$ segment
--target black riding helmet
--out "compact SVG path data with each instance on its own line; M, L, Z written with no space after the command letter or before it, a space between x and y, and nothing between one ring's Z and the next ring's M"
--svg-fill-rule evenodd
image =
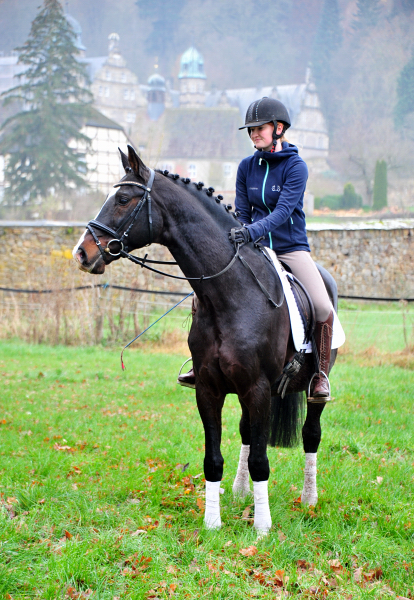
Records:
M291 125L289 113L283 103L273 98L264 97L251 103L247 110L245 120L245 125L238 129L248 128L248 133L250 138L250 128L259 126L273 121L274 127L273 137L274 143L278 140ZM277 126L277 122L282 122L284 125L283 131L280 135L276 134Z

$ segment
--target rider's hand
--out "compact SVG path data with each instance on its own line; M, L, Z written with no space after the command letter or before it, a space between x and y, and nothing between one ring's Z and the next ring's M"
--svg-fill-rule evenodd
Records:
M229 237L230 241L234 243L239 245L243 245L251 241L251 238L249 230L244 226L240 228L238 228L232 229L229 233Z

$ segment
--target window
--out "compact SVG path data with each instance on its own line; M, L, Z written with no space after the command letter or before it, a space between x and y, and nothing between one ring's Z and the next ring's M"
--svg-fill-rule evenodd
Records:
M135 100L135 90L131 90L130 93L130 98L131 100Z
M170 172L172 172L174 167L172 163L164 163L161 165L161 169L162 171L166 170Z
M105 97L109 97L110 93L109 87L105 87Z
M128 100L129 98L129 91L128 89L124 89L123 92L123 96L125 100Z
M233 167L231 163L224 163L223 168L223 173L224 177L232 177L233 171Z
M109 81L111 81L111 75L110 71L106 71L105 76L106 76L106 80Z
M127 73L123 72L121 74L121 82L125 83L126 81L126 74Z
M129 123L134 123L136 118L136 117L135 113L127 113L126 117L126 121Z
M194 163L189 163L187 169L189 178L191 179L195 179L197 176L197 165Z
M103 96L103 87L101 86L99 86L99 96Z

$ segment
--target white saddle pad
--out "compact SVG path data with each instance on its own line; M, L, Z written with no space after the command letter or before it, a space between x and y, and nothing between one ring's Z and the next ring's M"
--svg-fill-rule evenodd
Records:
M274 251L266 247L266 250L273 263L281 281L290 316L292 335L296 351L305 348L307 353L311 353L312 349L310 341L307 345L303 344L305 333L303 324L295 298L290 286L289 280L290 274L283 269ZM345 334L341 325L338 317L332 305L331 304L334 315L333 326L333 333L331 347L333 349L338 348L345 343Z

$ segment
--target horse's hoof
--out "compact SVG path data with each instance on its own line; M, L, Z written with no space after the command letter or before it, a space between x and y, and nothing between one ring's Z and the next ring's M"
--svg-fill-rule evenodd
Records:
M252 492L249 485L246 486L248 487L242 486L238 487L240 486L233 485L233 496L236 498L244 499L247 495L252 494Z
M303 490L301 497L301 501L302 505L312 506L316 506L316 505L318 501L318 495L314 495L310 494L311 495L306 495Z
M206 516L204 520L204 524L207 530L215 530L220 529L222 524L220 516L218 517L208 517Z

